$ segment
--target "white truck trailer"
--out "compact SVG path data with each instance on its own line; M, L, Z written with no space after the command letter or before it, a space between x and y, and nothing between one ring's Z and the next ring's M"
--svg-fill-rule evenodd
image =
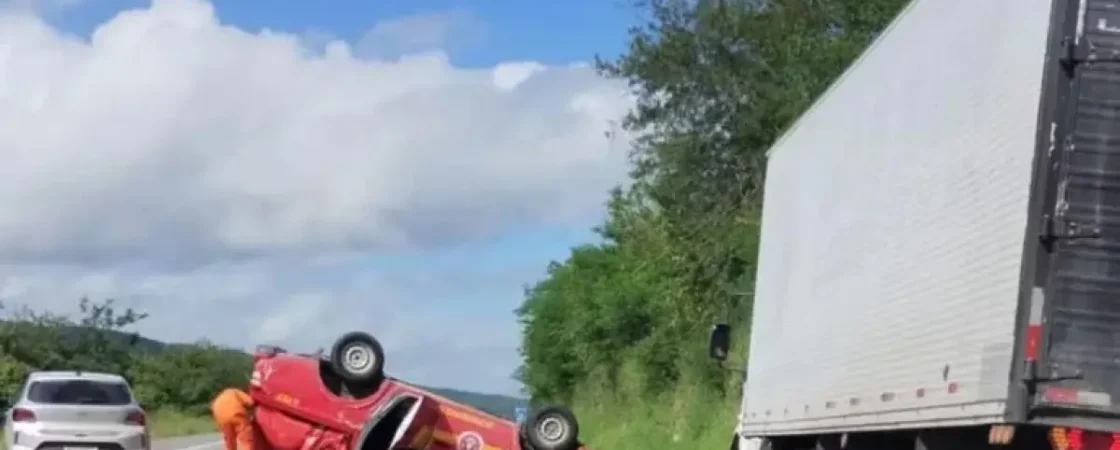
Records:
M733 448L894 450L996 448L1074 450L1120 449L1120 0L913 0L860 58L842 75L769 151L747 377ZM712 355L724 359L728 345L729 327L717 324L712 333Z

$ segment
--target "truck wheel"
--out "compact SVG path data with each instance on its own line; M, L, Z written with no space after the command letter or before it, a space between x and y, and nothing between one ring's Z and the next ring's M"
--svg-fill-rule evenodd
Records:
M537 450L576 450L580 445L578 437L579 431L579 425L574 415L569 409L559 406L549 406L541 409L533 413L531 417L524 424L525 437L532 449Z
M330 356L331 369L345 381L361 385L367 385L377 383L383 376L384 365L385 361L383 348L375 338L367 333L361 332L351 332L342 336L334 343Z

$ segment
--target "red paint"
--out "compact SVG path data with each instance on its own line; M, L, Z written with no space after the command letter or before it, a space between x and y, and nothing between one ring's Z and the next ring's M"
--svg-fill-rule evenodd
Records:
M948 384L947 391L950 394L954 394L958 392L959 390L959 384L956 382L952 382Z
M1027 330L1025 346L1025 356L1028 361L1036 361L1038 357L1041 344L1042 332L1042 326L1039 324L1033 324L1028 326Z

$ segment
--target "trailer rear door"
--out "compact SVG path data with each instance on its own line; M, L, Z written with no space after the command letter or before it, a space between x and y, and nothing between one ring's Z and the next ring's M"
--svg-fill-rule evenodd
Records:
M1039 405L1096 409L1120 413L1120 229L1120 47L1120 0L1069 1L1064 37L1062 61L1054 60L1052 70L1060 73L1056 93L1053 142L1050 159L1053 168L1047 183L1050 189L1040 238L1050 249L1044 302L1035 301L1042 311L1043 353L1036 371ZM1033 344L1028 336L1028 359Z

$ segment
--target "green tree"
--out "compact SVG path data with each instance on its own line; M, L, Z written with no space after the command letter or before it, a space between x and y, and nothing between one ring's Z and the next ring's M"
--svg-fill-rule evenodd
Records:
M135 386L137 396L144 405L167 405L189 413L207 414L209 400L223 387L247 385L252 361L248 354L221 348L203 341L192 345L179 345L170 347L160 352L138 357L128 373Z
M636 390L649 399L682 386L698 386L718 397L735 397L733 373L719 370L706 359L704 335L712 322L731 319L743 330L749 317L759 235L765 152L859 54L908 1L904 0L727 0L723 1L647 0L636 5L650 20L631 30L628 51L618 59L597 61L602 75L626 81L638 100L622 126L637 137L632 149L631 187L611 192L607 221L597 229L603 242L574 248L566 261L552 263L544 279L526 291L524 304L516 311L524 327L521 349L524 363L518 374L536 400L570 400L581 391L612 392ZM638 374L620 380L619 372L633 366Z

